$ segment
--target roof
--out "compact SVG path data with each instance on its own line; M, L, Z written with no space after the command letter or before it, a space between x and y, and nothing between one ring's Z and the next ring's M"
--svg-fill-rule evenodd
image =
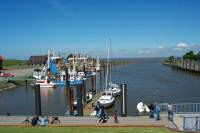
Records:
M42 64L46 64L47 59L47 55L40 55L36 56L30 56L28 63L29 64L40 64L41 65Z
M3 60L3 56L0 55L0 60Z

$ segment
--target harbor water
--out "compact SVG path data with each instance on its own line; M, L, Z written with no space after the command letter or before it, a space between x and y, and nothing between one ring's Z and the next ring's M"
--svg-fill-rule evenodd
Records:
M128 116L137 115L136 105L141 101L148 105L152 103L191 103L200 102L200 75L194 74L173 69L171 67L163 65L161 63L163 59L159 58L148 58L144 59L127 59L133 61L133 63L126 65L117 66L112 69L112 81L120 85L124 81L127 85ZM35 108L34 89L31 87L20 86L14 89L9 90L0 92L0 115L4 115L8 112L12 115L33 115L35 111L34 106ZM47 112L51 115L64 115L66 111L68 105L68 101L67 92L65 87L60 86L55 89L41 89L42 112ZM115 105L107 110L110 114L115 110L120 111L120 98L118 97L115 102ZM100 84L97 77L97 85L98 91L101 91L103 87L102 88ZM90 84L91 80L87 78L87 90L91 89Z

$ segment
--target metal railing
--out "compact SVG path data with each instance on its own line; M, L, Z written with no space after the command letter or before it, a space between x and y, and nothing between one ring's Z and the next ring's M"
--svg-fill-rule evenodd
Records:
M177 104L172 104L174 113L200 113L200 103L175 103ZM163 110L163 112L167 111L167 109L168 103L161 103L159 105L162 112Z
M200 117L184 117L183 122L183 129L186 131L200 131Z

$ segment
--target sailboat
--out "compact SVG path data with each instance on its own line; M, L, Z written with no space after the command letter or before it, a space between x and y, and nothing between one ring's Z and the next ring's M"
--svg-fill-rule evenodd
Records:
M115 100L114 95L113 97L113 92L107 89L108 87L107 83L108 81L108 76L109 62L110 51L110 47L109 45L108 52L108 56L107 65L106 80L106 84L104 90L104 92L103 92L101 97L98 99L98 101L102 107L103 105L105 109L106 108L107 108L113 105Z
M112 71L111 72L112 67L111 64L112 66L111 60L110 58L110 67L109 65L110 71L110 76L109 89L107 90L112 91L114 97L115 96L120 96L121 92L121 90L118 85L113 83L111 79L111 75ZM111 46L111 39L109 39L110 43L110 48ZM110 51L110 53L111 53L111 52Z

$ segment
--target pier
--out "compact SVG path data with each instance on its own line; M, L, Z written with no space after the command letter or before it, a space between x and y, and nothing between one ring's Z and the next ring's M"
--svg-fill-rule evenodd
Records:
M166 62L162 63L165 65L169 65L173 67L174 68L176 68L182 70L191 72L200 73L200 61L190 60L186 59L188 60L179 59L175 59L171 62Z

